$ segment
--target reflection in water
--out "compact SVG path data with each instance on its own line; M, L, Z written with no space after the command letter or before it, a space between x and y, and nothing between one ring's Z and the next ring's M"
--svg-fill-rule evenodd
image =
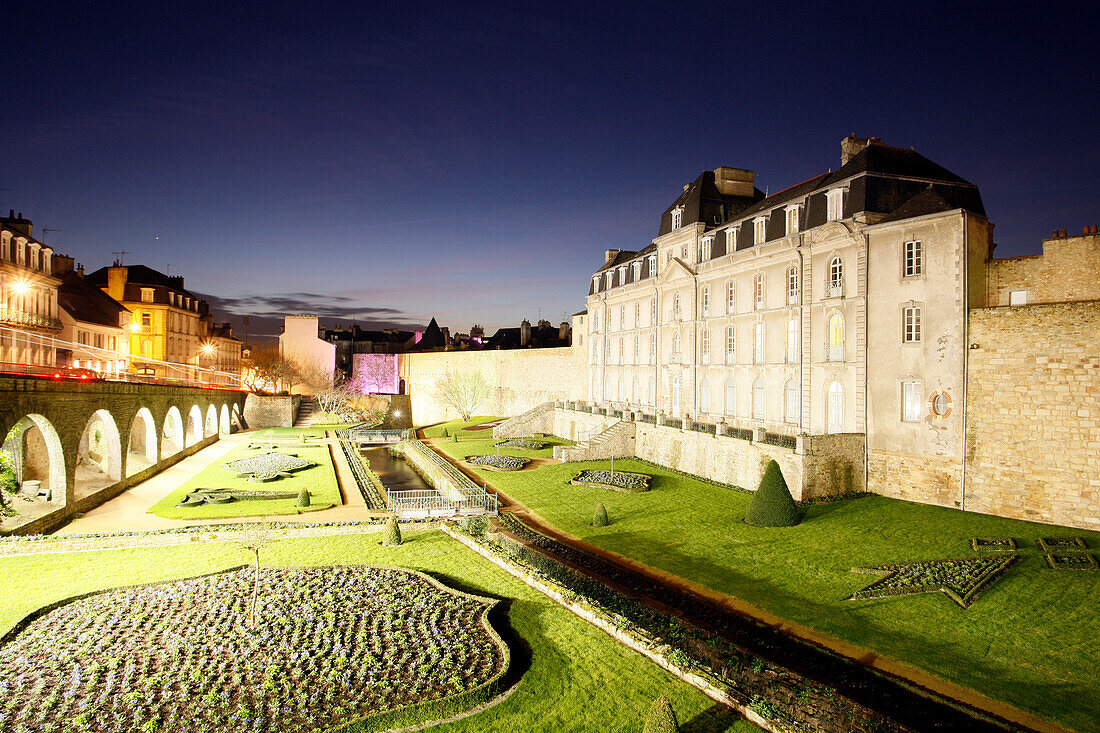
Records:
M387 447L377 447L362 450L362 455L369 463L371 470L377 475L387 490L433 490L430 486L412 469L404 459L390 454Z

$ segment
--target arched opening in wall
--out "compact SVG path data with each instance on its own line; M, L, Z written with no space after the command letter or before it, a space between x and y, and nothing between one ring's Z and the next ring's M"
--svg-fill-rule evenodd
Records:
M201 410L197 405L193 405L188 416L185 443L185 447L189 447L201 441L203 436L203 419Z
M217 408L213 405L209 405L207 410L203 436L208 437L212 436L218 433L218 425Z
M167 412L162 431L160 456L162 460L179 452L184 446L184 429L181 415L177 407L172 405Z
M101 409L94 412L86 424L78 445L74 482L74 493L77 499L89 495L122 479L122 462L121 441L117 425L112 415L106 410Z
M157 463L157 436L155 422L148 408L142 407L135 416L130 426L126 462L126 475L131 476Z
M56 429L43 415L31 414L22 418L11 428L0 447L0 451L4 454L0 460L0 467L24 498L13 506L21 515L39 516L67 503L67 481L64 452Z
M231 432L235 431L243 430L244 426L241 415L239 405L235 402L230 409Z
M232 430L232 426L230 418L229 407L225 404L223 404L220 409L219 432L222 435L226 435L230 434Z

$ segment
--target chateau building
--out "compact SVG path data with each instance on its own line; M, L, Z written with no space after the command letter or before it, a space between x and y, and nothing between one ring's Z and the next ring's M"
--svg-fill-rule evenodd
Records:
M33 237L33 222L12 210L7 217L0 217L0 361L11 364L51 366L56 365L56 338L63 328L59 317L58 292L59 279L53 275L53 250Z

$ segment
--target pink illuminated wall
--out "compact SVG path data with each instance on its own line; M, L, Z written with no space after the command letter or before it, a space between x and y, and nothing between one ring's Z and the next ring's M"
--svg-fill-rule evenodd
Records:
M353 354L352 385L356 392L363 394L399 394L399 383L397 359L397 354L371 354Z

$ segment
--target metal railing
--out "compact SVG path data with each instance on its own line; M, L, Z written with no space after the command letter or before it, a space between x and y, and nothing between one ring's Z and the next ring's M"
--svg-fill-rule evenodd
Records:
M389 429L385 430L365 429L356 429L352 428L347 431L347 439L360 444L369 444L392 443L411 438L411 430L407 429Z
M380 511L386 506L386 502L383 498L374 480L367 470L357 446L349 436L355 429L352 428L335 431L338 440L346 460L350 467L360 492L368 509Z
M448 517L459 515L495 514L499 510L497 497L483 489L468 489L462 491L460 497L447 497L435 491L427 490L409 490L389 492L387 509L392 510L397 517L405 519L415 518Z
M37 315L18 309L0 306L0 323L22 327L43 329L57 331L63 330L60 319Z
M760 442L785 448L795 449L797 442L794 436L765 432Z

